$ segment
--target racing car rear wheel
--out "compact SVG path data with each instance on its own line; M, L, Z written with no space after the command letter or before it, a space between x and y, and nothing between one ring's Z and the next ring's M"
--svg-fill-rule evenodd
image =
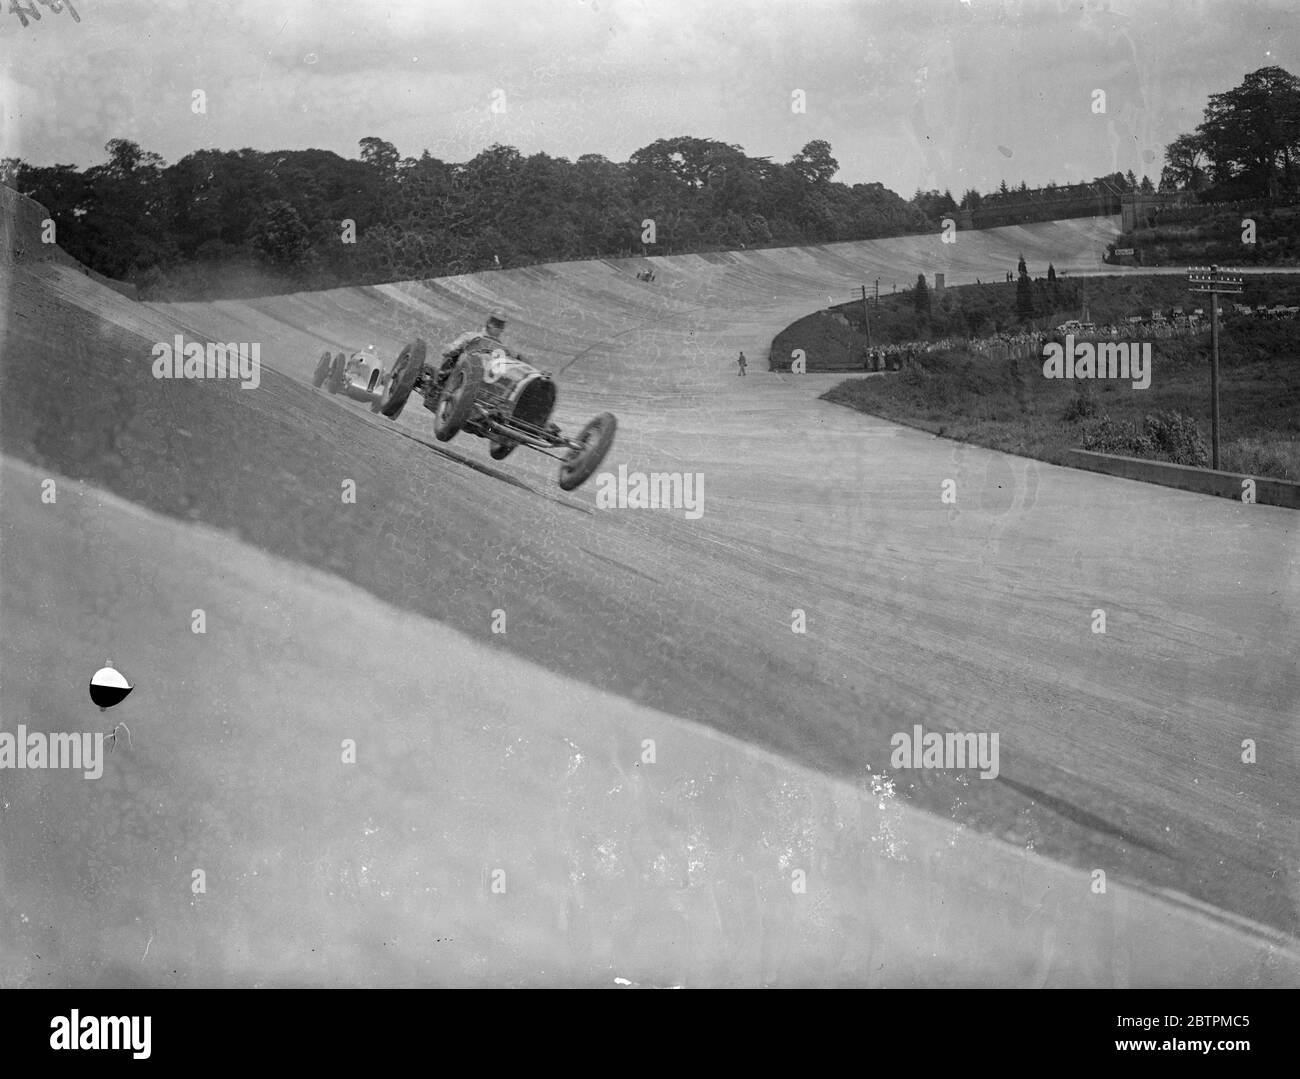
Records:
M402 349L394 363L392 371L382 394L372 402L371 409L395 420L402 411L423 368L426 352L425 341L418 339Z
M440 394L434 415L434 429L436 438L440 441L450 441L463 427L471 417L482 377L481 361L476 354L463 354L448 376Z
M330 372L331 362L331 356L327 349L322 355L315 368L312 379L313 388L320 388L324 383Z
M345 387L345 374L346 358L343 352L339 352L335 356L330 369L327 389L332 394L340 393Z
M615 416L609 413L602 413L587 423L575 440L581 445L569 453L561 464L559 475L559 486L566 491L573 490L585 482L600 465L611 447L617 424Z

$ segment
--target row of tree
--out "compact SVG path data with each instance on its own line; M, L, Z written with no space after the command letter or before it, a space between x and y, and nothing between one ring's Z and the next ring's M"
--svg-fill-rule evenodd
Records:
M1060 278L1049 264L1046 276L1031 277L1022 258L1015 284L1004 282L947 287L939 297L921 274L913 286L880 297L878 302L856 300L832 306L828 310L843 317L858 337L849 343L840 342L841 348L853 349L894 345L954 337L986 337L996 333L1022 333L1041 321L1051 325L1078 314L1085 297L1083 289L1098 290L1099 283ZM808 321L824 317L823 311L792 323L774 342L772 355L786 361L799 339L808 340ZM1121 287L1133 289L1129 282Z
M657 140L618 164L593 153L574 162L542 153L526 156L511 146L493 145L465 163L448 163L432 157L403 158L391 143L369 136L354 161L328 151L198 151L171 165L127 139L107 143L108 162L82 170L70 165L37 166L6 160L4 180L45 205L56 222L58 241L71 254L102 273L156 288L176 266L221 266L253 260L296 284L316 287L448 274L558 260L859 240L936 228L922 211L878 183L848 185L832 181L838 166L826 141L811 141L786 164L747 156L740 147L694 137Z
M940 336L997 332L1008 327L1006 320L999 322L987 298L998 293L985 291L983 286L960 288L955 292L945 291L945 303L938 321L932 305L932 294L924 274L919 274L911 291L912 303L918 330ZM1059 310L1063 304L1072 305L1076 302L1078 294L1073 282L1067 284L1059 280L1053 264L1049 263L1045 278L1032 279L1022 253L1018 261L1015 288L1014 312L1016 321L1024 323ZM959 299L951 300L950 296L965 297L965 301Z

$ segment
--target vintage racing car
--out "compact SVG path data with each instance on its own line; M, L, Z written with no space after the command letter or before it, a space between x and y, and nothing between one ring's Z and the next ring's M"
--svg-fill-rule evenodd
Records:
M341 351L332 357L328 350L324 352L318 362L313 375L313 387L320 388L323 384L331 394L343 393L347 396L370 400L382 394L388 378L383 369L383 365L373 345L355 352L348 358Z
M605 412L590 420L575 437L566 437L550 418L556 402L557 388L553 376L532 366L499 341L484 335L469 345L445 375L425 366L427 344L419 338L400 351L383 393L371 403L372 410L396 420L412 392L419 392L434 417L434 434L439 441L449 441L461 430L489 440L492 460L503 460L518 446L526 446L560 461L559 486L565 491L576 489L597 470L611 447L617 425L615 416Z

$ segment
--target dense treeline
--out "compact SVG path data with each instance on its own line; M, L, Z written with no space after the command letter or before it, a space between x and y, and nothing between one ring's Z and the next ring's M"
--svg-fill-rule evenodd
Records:
M591 153L575 161L494 144L466 163L448 163L428 155L404 159L392 144L375 137L362 139L357 160L326 151L200 150L171 165L127 139L111 140L107 162L81 170L72 165L35 166L10 158L0 164L0 179L48 207L63 248L94 270L139 285L144 295L198 298L424 277L561 260L849 241L939 229L947 217L974 229L1117 212L1122 194L1156 190L1149 177L1117 172L1080 184L1000 187L990 193L919 191L908 201L877 183L849 185L833 181L839 166L825 140L812 140L786 164L746 155L740 146L684 135L651 143L620 164ZM1267 67L1246 76L1240 87L1210 97L1202 124L1168 145L1159 191L1183 191L1202 201L1251 200L1284 203L1300 193L1300 81L1279 67ZM1264 260L1294 256L1290 218L1269 249L1256 252Z
M815 139L785 165L745 155L741 148L713 140L685 137L655 141L620 164L592 154L572 162L540 153L526 157L513 147L496 145L457 165L428 155L403 159L393 145L374 137L361 140L358 160L348 160L330 151L198 151L171 165L127 139L109 142L107 163L80 170L70 165L38 166L6 161L5 181L46 206L56 224L58 241L73 256L106 275L136 282L146 294L207 296L264 290L270 281L299 288L425 277L588 257L671 253L864 239L936 228L921 210L877 183L848 185L832 181L838 166L827 143Z
M1248 199L1283 199L1296 196L1300 189L1300 79L1278 66L1267 66L1247 75L1240 86L1210 97L1201 122L1194 131L1180 135L1165 148L1166 165L1162 173L1160 189L1193 191L1205 202L1221 202Z

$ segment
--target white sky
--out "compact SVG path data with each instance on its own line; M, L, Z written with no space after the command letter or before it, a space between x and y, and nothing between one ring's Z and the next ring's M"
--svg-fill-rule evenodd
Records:
M1300 75L1300 20L1294 0L501 0L371 2L327 0L71 0L81 19L46 9L26 29L0 0L0 154L39 164L101 162L108 139L127 137L173 162L196 148L327 149L355 158L359 138L372 135L391 141L405 157L427 150L444 160L463 161L495 141L571 159L592 151L619 161L656 138L687 134L739 144L750 154L785 161L812 138L829 140L844 182L879 181L908 198L917 187L963 188L1085 179L1118 169L1159 177L1164 145L1199 122L1208 95L1238 85L1246 73L1273 63ZM195 88L207 93L207 115L190 110ZM1096 89L1106 91L1106 114L1091 110ZM806 113L790 109L795 89L806 94ZM496 90L505 91L505 113L489 110Z

